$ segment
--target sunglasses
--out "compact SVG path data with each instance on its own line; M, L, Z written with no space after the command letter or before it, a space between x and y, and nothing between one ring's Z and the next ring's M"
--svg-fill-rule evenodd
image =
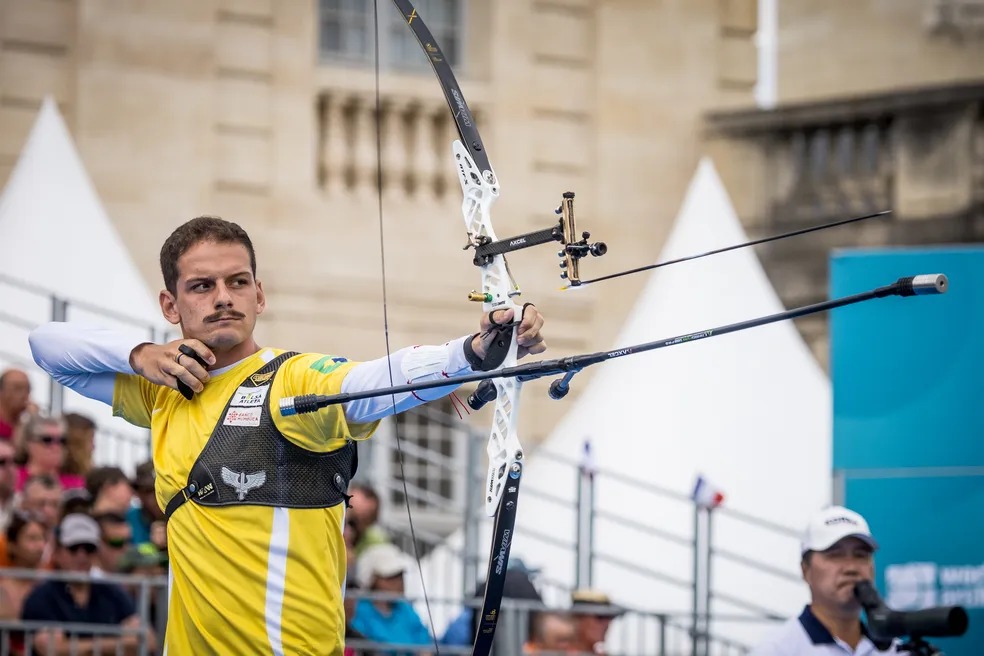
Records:
M102 540L104 544L113 549L121 549L129 545L131 541L127 538L119 538L111 539L103 538Z
M84 551L88 555L93 555L96 553L97 549L96 545L85 543L81 544L78 544L67 547L68 551L73 554L77 554L80 550Z
M35 440L47 446L54 444L61 446L65 445L66 441L64 437L60 436L56 437L56 436L45 435L43 436L36 436Z

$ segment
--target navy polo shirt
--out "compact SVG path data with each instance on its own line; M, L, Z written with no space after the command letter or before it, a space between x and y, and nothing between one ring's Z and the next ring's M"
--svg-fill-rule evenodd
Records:
M856 648L852 650L847 643L832 635L815 616L808 604L798 618L788 620L776 631L751 651L747 656L869 656L898 654L895 644L882 651L877 648L871 639L864 624L862 622L862 637Z
M118 585L107 583L91 583L89 602L84 608L77 605L64 581L49 580L41 583L26 597L20 619L31 621L43 621L73 623L118 625L135 614L135 606L129 595Z

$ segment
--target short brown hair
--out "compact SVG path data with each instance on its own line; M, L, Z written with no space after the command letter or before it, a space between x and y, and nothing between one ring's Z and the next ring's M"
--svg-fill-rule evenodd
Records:
M114 466L102 466L91 469L85 476L85 487L91 498L95 501L104 488L123 482L130 483L129 479L121 468Z
M21 511L15 511L12 515L5 533L8 545L14 544L19 537L21 532L28 526L33 523L39 524L43 527L45 526L43 521L38 515Z
M251 270L254 278L256 274L256 265L254 248L246 231L237 224L214 216L200 216L188 221L174 230L164 243L160 252L160 265L166 289L172 294L177 294L178 267L177 260L193 246L199 243L209 241L219 243L237 243L243 245L249 253Z
M81 431L86 430L93 430L97 427L94 421L90 418L84 415L76 413L65 413L63 416L68 429Z

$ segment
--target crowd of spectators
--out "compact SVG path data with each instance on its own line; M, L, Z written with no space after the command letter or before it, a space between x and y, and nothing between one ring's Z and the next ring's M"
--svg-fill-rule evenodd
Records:
M152 462L140 463L132 479L119 467L93 465L96 423L82 414L46 415L32 402L30 380L22 370L10 369L0 372L0 621L22 620L31 622L139 626L140 585L122 586L106 578L121 574L154 577L166 574L168 561L164 519L154 497L154 478ZM38 631L32 638L38 650L60 653L64 647L85 651L93 639L80 632L69 637L57 629ZM119 639L122 654L134 651L138 638L134 634ZM155 597L148 597L152 619L159 611ZM154 645L154 630L146 625L146 639ZM25 636L10 633L10 640L16 645ZM112 646L111 639L102 638L102 644Z
M417 653L428 645L466 647L473 644L477 628L477 611L471 606L465 605L439 635L432 634L427 624L407 599L401 597L405 592L405 577L412 569L411 555L402 552L379 523L380 498L371 486L356 482L350 486L350 507L346 516L345 538L348 555L347 638L384 644L419 645ZM503 598L522 601L534 609L530 616L523 650L526 654L576 656L600 655L605 653L605 641L611 622L623 612L603 592L595 590L577 590L572 593L570 607L562 610L546 608L535 583L539 570L528 567L519 557L510 560L505 579ZM482 599L486 586L481 582L473 592L472 599ZM371 653L349 647L345 656L366 655ZM398 652L383 650L377 654L389 656Z

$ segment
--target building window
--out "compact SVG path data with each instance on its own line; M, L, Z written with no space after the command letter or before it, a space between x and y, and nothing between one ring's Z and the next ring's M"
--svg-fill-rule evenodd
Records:
M403 448L403 469L411 498L410 505L433 510L443 510L460 505L465 482L462 469L464 464L468 430L460 421L455 420L455 413L449 397L430 402L429 407L418 408L396 415L393 419L395 424L393 440L390 444L388 468L391 480L399 480L401 472L399 451L396 447L395 432L399 432ZM391 501L401 509L407 502L401 483L393 487Z
M366 0L319 0L319 54L322 62L344 62L370 66L374 65L374 3ZM424 70L430 65L395 5L387 0L377 0L379 13L380 51L381 68L393 70ZM451 66L456 69L460 65L463 34L465 0L416 0L417 8Z

